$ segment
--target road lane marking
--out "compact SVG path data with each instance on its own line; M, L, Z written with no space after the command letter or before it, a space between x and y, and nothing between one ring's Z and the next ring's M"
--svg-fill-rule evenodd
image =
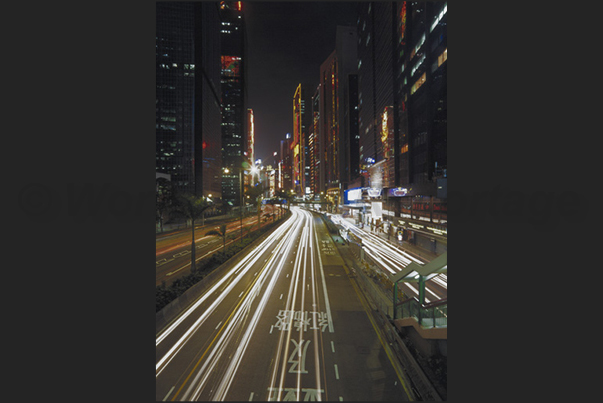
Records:
M251 392L250 396L249 401L252 401L254 393L255 392Z
M334 334L334 329L332 321L332 316L330 308L330 304L328 296L325 278L324 273L323 265L321 255L321 253L318 253L319 261L319 266L321 277L325 299L325 306L328 318L329 331ZM318 231L314 230L315 240L318 245L318 237L317 232Z
M279 299L282 299L283 295L284 294L281 294Z
M306 356L307 350L311 340L306 340L305 342L302 338L298 343L295 339L291 339L291 342L295 345L295 349L291 354L289 358L288 363L293 364L290 368L288 372L291 373L305 374L309 372L305 368Z
M245 291L243 291L239 294L239 298L242 296Z
M343 401L343 399L340 395L339 397L339 401Z
M274 325L271 325L270 332L271 335L273 330Z
M335 372L337 381L338 379L339 381L339 376L337 364L334 364Z
M334 353L335 352L334 348L334 344L332 340L331 342L332 352Z
M162 401L166 401L166 400L170 394L171 394L175 387L176 386L172 386L172 387L163 399Z
M215 329L217 330L220 326L222 322L222 320L216 327Z
M169 276L174 274L184 269L187 266L184 266L174 271L167 273L166 276Z

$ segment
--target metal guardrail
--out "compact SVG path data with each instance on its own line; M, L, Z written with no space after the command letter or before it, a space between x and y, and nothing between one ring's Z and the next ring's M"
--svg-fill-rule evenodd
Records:
M416 319L420 326L424 328L447 327L447 298L433 303L422 305L417 298L413 297L396 304L395 308L396 318L408 318L408 317Z

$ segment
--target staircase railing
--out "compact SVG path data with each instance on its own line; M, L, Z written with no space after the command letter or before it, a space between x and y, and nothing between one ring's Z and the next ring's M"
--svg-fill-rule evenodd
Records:
M447 299L443 299L429 303L422 306L416 297L413 297L402 301L395 306L395 318L414 318L418 322L420 326L424 328L447 327Z

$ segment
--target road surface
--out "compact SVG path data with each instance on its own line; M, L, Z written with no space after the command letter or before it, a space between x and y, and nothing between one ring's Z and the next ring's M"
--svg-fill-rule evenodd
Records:
M383 345L367 313L369 309L363 298L358 295L342 259L320 218L306 211L292 207L292 216L244 258L235 264L192 305L156 335L156 400L227 400L250 401L295 400L371 401L380 400L411 401L409 387L402 376L392 365L391 354Z

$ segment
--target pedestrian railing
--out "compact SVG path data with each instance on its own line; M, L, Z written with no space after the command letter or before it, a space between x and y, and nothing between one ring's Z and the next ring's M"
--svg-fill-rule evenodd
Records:
M442 299L422 306L416 297L413 297L396 304L395 311L395 317L400 319L405 318L414 318L419 324L423 328L447 327L447 299Z

